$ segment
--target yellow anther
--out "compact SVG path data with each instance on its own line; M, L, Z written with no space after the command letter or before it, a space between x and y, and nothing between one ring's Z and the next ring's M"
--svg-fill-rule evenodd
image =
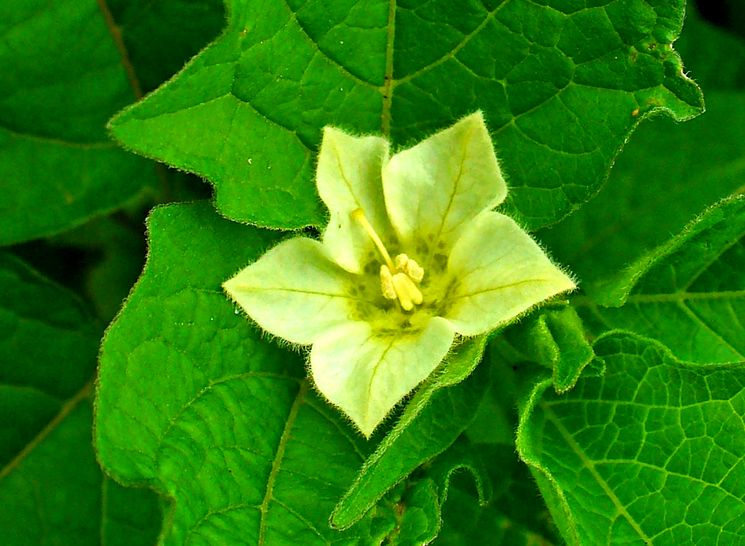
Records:
M394 260L394 262L398 271L405 272L414 282L419 283L422 281L424 274L424 270L420 267L416 261L410 258L405 254L398 254Z
M380 268L381 288L383 296L387 299L393 300L397 299L397 296L395 288L392 274L390 270L387 265L383 264Z
M407 311L412 310L415 304L417 305L422 303L423 299L421 292L410 278L403 272L393 275L393 284L400 303L402 308Z
M366 231L382 256L385 262L380 268L381 291L385 299L398 300L404 311L411 311L415 305L422 304L423 296L417 285L423 279L424 271L415 260L402 253L396 256L395 263L391 258L380 237L366 218L362 209L358 208L351 213L351 217Z

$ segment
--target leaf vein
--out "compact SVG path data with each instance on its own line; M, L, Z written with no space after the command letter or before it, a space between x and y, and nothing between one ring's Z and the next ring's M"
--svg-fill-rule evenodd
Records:
M651 540L636 521L629 513L609 485L598 472L592 460L588 459L581 447L576 443L574 439L557 416L552 412L550 408L541 403L544 408L547 419L551 421L557 429L568 445L575 453L613 504L616 509L618 514L622 515L633 529L646 544L650 544Z
M407 82L433 69L454 57L465 46L479 33L483 30L486 26L496 15L500 10L511 2L511 0L506 0L490 11L486 11L483 21L469 33L465 35L462 40L447 53L438 59L410 74L402 78L398 79L394 82L394 86Z
M0 470L0 482L14 470L38 447L41 442L45 440L76 407L89 396L93 383L89 381L67 401L63 404L59 411L39 433L27 444Z
M360 77L354 74L321 48L320 44L315 41L310 35L306 29L301 23L297 16L297 11L296 13L286 0L282 1L290 13L293 21L297 26L305 38L313 45L323 58L335 67L341 72L356 82L362 85L376 89L379 89L375 84Z

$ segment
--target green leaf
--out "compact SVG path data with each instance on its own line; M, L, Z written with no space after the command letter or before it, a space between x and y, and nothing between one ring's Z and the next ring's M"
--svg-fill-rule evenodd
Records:
M506 458L498 456L504 452L516 467L517 460L514 455L513 432L516 419L511 393L512 371L506 366L493 367L496 362L489 355L476 371L460 387L477 382L486 382L482 378L486 369L491 377L495 371L497 375L478 397L481 402L467 430L447 449L422 465L397 486L408 488L402 502L396 503L397 512L402 514L394 539L403 542L406 537L416 535L420 543L428 543L440 533L443 524L450 525L442 506L452 493L457 499L454 504L460 507L465 503L469 506L462 512L477 517L468 510L487 513L482 508L493 499L493 487L500 488L500 496L509 488L520 487L517 483L508 486L504 470L511 466L503 464ZM531 507L538 507L533 512L537 517L546 511L537 500L535 488L527 484L530 493L517 511L509 510L511 499L503 499L503 509L512 514L531 511ZM428 436L422 435L421 444L425 445L443 434ZM500 513L496 517L497 525L507 524L509 518ZM448 417L440 417L432 420L440 426L447 426ZM398 460L412 458L403 450L399 449ZM372 471L380 477L381 464L376 468L371 464ZM476 496L468 497L475 481ZM422 446L412 445L411 451L422 451ZM434 407L440 402L436 395L431 403ZM382 455L390 459L394 453L389 452ZM527 469L523 467L520 472L527 477ZM419 423L414 421L407 432L411 436L411 427ZM495 449L486 443L501 444ZM424 424L423 428L429 431L433 426ZM368 478L366 486L375 485ZM355 484L365 483L364 477ZM349 498L342 499L341 507ZM446 529L446 536L450 536L450 530ZM359 490L358 498L365 492ZM465 480L459 477L467 473ZM473 539L465 544L475 543ZM389 459L388 466L394 465ZM429 407L422 414L428 413Z
M0 535L7 546L46 544L74 544L82 546L114 542L112 535L126 527L129 546L153 544L161 517L149 491L134 490L122 495L122 490L102 475L96 462L91 442L92 411L89 398L98 343L99 325L74 294L44 279L15 257L0 252L0 370L0 507Z
M570 544L653 544L658 545L703 544L737 544L742 541L745 518L745 426L743 422L745 374L741 365L700 366L679 362L663 345L629 334L611 334L598 340L594 351L605 360L606 370L604 377L581 377L573 390L563 395L554 394L547 379L535 387L522 414L517 450L538 477L543 494L552 501L555 519L565 521L564 538Z
M741 126L745 125L745 71L741 59L745 59L745 42L699 19L695 10L691 10L677 47L686 60L686 66L706 90L706 113L683 126L662 118L650 120L637 130L616 161L608 182L599 195L579 211L551 229L543 231L540 236L560 262L567 264L579 279L582 289L593 295L601 291L603 281L657 246L666 242L670 235L679 231L696 215L725 196L743 188L745 164L742 160L743 142Z
M691 223L692 219L730 193L742 193L745 168L740 127L745 123L745 97L737 59L745 53L745 43L694 18L684 33L682 48L689 52L700 46L705 35L707 56L691 55L693 73L702 75L702 83L716 90L707 93L707 112L698 119L679 127L667 120L655 120L640 129L618 159L607 185L597 198L572 217L540 235L542 239L579 278L582 289L591 297L574 300L589 330L596 335L610 328L626 328L661 340L681 359L703 362L724 362L742 359L742 326L735 318L742 304L743 275L737 276L736 250L726 249L741 237L742 213L732 199L718 205L729 218L714 219L714 208ZM727 282L701 275L699 279L680 260L687 251L694 267L716 271L716 267L735 267ZM671 279L668 266L686 270L691 286L685 288L686 279ZM617 306L629 298L626 306L616 309L594 308L594 302ZM697 256L696 241L716 245ZM689 237L693 246L683 250Z
M610 329L626 329L660 340L679 358L702 363L745 361L745 326L739 317L745 316L745 196L738 195L724 200L707 210L667 243L654 250L606 283L605 289L597 297L597 305L586 297L576 301L589 326L597 333Z
M266 341L224 296L220 283L277 241L276 234L229 222L217 215L207 203L163 207L154 211L149 219L150 249L147 265L126 306L109 330L102 347L96 415L96 443L101 463L112 475L129 484L149 484L172 501L171 516L162 536L165 545L204 541L228 546L240 544L327 544L338 540L374 544L394 527L392 509L377 510L344 534L329 528L328 517L370 449L338 413L319 398L307 382L301 357Z
M217 208L230 219L283 228L322 224L323 215L312 180L314 160L324 125L339 126L358 133L382 133L398 145L414 142L480 108L484 111L512 188L506 208L532 229L556 221L594 193L624 141L642 116L661 110L678 119L690 118L701 111L700 90L683 75L680 59L670 46L681 30L683 2L627 0L580 9L560 0L541 5L527 0L482 3L472 0L455 6L447 0L410 5L381 0L361 4L343 0L327 3L290 1L286 3L231 0L227 30L174 79L112 120L111 131L129 149L208 178L215 186Z
M3 182L3 198L0 202L0 244L8 244L52 234L82 223L89 218L115 209L155 182L155 174L145 161L124 152L108 139L105 130L106 119L134 98L118 49L96 0L62 0L53 4L40 0L2 2L0 9L0 74L0 97L0 178Z
M0 345L0 382L6 393L0 400L6 409L24 420L26 425L17 431L21 436L5 436L0 444L0 463L5 463L37 433L60 408L61 402L73 396L94 374L100 327L83 303L73 294L43 277L20 260L7 253L0 253Z
M125 490L100 473L91 444L92 409L88 397L89 385L80 395L70 399L50 423L18 457L0 471L0 532L6 546L30 546L40 544L68 544L83 545L116 544L138 546L152 545L156 539L160 521L160 511L151 492L137 489Z
M436 372L414 395L396 424L365 463L356 479L334 510L331 521L337 527L345 529L357 521L374 506L387 491L421 465L427 462L450 446L468 426L475 415L485 391L489 384L488 366L480 366L477 372L472 373L480 361L484 350L485 340L483 336L465 343L449 358L440 372Z
M711 92L707 94L707 113L681 126L661 118L642 125L617 160L607 184L599 195L578 212L551 229L541 232L539 236L559 262L565 264L577 276L581 289L594 296L602 294L604 281L657 246L666 242L670 235L679 231L705 208L742 187L745 182L745 163L742 158L743 150L742 127L745 123L745 93Z
M449 494L451 482L461 474L465 474L470 481L475 484L476 496L480 503L485 504L493 497L493 477L489 473L489 469L492 468L491 452L485 455L482 445L472 442L468 433L461 435L449 448L435 458L430 464L424 465L419 473L433 479L439 492L438 499L440 503L444 502ZM501 486L501 479L496 485ZM439 526L441 518L437 517ZM513 445L510 441L507 445Z
M529 320L509 328L504 334L505 341L511 344L510 349L519 355L520 360L524 360L542 365L551 370L555 390L559 393L572 389L583 369L594 359L594 354L587 340L582 322L573 307L565 306L557 309L545 309L536 314Z
M429 463L421 467L413 476L402 483L406 488L395 508L400 515L397 527L388 537L391 544L430 544L440 531L442 524L441 506L449 496L451 480L459 481L458 474L468 473L475 480L479 500L484 501L491 496L491 483L486 477L484 462L480 457L481 453L462 435L455 443Z

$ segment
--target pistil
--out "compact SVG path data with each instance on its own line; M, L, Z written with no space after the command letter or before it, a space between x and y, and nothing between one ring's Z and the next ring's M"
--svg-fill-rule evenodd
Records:
M360 207L351 212L351 217L363 227L375 245L385 261L390 270L394 270L395 268L390 256L382 241L377 233L369 222L364 214L364 212Z

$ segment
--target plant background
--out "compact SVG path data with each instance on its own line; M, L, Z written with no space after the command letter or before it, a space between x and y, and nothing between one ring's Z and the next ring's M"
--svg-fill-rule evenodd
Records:
M552 227L540 202L521 221L541 229L536 237L583 281L583 290L569 307L555 304L489 341L480 366L483 344L469 346L402 411L401 425L383 430L371 445L365 444L303 382L302 358L259 339L253 329L211 312L222 296L204 291L272 244L280 234L222 220L208 203L160 208L151 216L149 268L120 312L146 261L145 218L155 205L209 199L213 189L197 177L125 151L106 132L110 117L167 81L224 29L225 13L221 1L62 1L53 3L7 2L0 9L0 245L0 536L3 544L244 544L347 543L440 544L691 543L745 544L744 377L736 366L743 353L742 297L744 268L742 199L719 200L742 192L745 137L745 9L737 2L701 3L702 15L692 3L677 50L706 97L707 113L681 125L665 117L646 120L632 134L601 192L579 211ZM205 141L205 157L180 160L182 119L152 117L145 109L121 114L111 130L121 142L146 156L167 157L180 168L204 174L217 185L217 202L223 215L260 216L264 224L297 227L319 213L312 202L294 218L234 200L230 177L208 161L216 141ZM248 350L256 364L250 381L229 384L165 434L156 447L136 438L163 425L157 419L184 402L162 385L200 384L191 359L209 363L204 376L229 377ZM99 459L123 486L100 470L93 442L95 377L102 336L119 312L101 354L111 373L101 376L96 439ZM201 87L183 83L171 87L189 98L220 84L218 55ZM291 87L264 98L259 87L241 90L282 113ZM411 120L396 137L438 129L438 119ZM696 293L718 295L681 304L680 286ZM282 214L299 198L288 192L275 208ZM167 378L147 381L159 363L172 372ZM192 119L219 120L224 112L212 109ZM211 324L191 339L181 327ZM283 169L256 156L250 167ZM237 508L255 505L261 524ZM267 411L246 416L246 399ZM256 454L227 450L227 446L256 446ZM172 138L176 153L150 138ZM592 185L603 177L602 166L594 165ZM331 511L341 532L326 526ZM310 141L300 120L299 142ZM226 446L213 461L211 446ZM287 431L290 417L300 432Z

